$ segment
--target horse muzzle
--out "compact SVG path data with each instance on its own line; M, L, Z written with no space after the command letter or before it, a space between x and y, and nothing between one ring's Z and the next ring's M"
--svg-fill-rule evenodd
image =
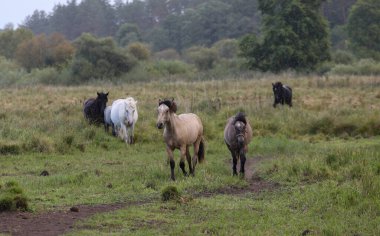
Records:
M164 126L164 124L162 123L157 123L156 125L158 129L162 129Z
M244 146L245 140L243 135L238 135L237 138L237 143L239 148L242 148Z

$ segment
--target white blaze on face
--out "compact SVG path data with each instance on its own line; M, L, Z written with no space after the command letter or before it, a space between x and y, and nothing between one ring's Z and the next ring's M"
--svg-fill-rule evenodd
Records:
M157 117L157 127L160 127L164 125L169 119L169 107L167 105L163 104L161 104L157 109L158 116Z

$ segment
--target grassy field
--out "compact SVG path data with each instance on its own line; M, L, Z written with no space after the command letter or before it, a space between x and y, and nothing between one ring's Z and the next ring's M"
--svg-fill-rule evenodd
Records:
M115 235L200 235L205 234L228 235L299 235L305 232L315 235L380 235L380 77L303 77L293 78L285 75L245 80L234 79L219 81L193 82L157 82L116 85L102 84L77 87L58 87L38 86L0 89L0 186L10 181L18 182L28 199L30 210L37 213L83 204L102 204L140 202L114 212L97 215L83 222L78 222L70 235L94 235L111 233ZM178 167L179 154L176 150L176 182L170 181L170 168L168 164L161 131L155 128L157 99L173 96L178 104L178 113L193 112L200 116L205 127L206 147L206 163L197 166L195 177L183 177ZM260 178L266 181L278 183L278 187L265 190L259 193L244 191L238 194L223 194L218 190L231 187L244 189L249 183L231 175L230 157L223 140L223 131L226 119L241 110L247 114L254 130L254 141L250 144L248 157L261 159L255 168ZM136 126L136 145L129 146L104 131L103 127L90 126L83 120L82 103L85 99L96 95L96 91L110 91L109 104L114 100L132 95L138 102L139 120ZM293 108L281 107L274 109L271 83L279 80L292 87L294 94ZM183 197L179 201L161 202L161 190L171 185L176 187ZM49 171L50 176L39 176L43 170Z

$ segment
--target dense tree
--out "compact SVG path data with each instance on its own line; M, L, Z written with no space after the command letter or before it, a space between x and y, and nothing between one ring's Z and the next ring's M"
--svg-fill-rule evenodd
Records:
M371 57L375 59L380 60L380 1L376 0L359 0L353 7L351 11L349 17L348 26L348 34L350 42L350 45L356 55L360 57Z
M36 34L41 34L43 33L48 34L51 30L50 31L49 19L47 13L44 11L35 10L33 14L31 16L27 16L25 20L24 19L23 27L27 28L31 30Z
M86 33L77 39L74 43L76 50L75 58L72 64L72 72L74 77L79 81L86 81L93 78L99 79L118 76L129 71L134 65L134 61L126 55L121 53L116 46L112 38L106 38L96 39L93 35Z
M27 29L21 28L19 28L15 30L11 29L7 29L1 32L0 33L0 55L1 55L9 59L13 59L15 55L17 49L20 44L27 40L32 38L33 36L33 32Z
M127 24L123 24L119 29L116 34L115 39L117 41L118 45L123 47L127 45L132 42L142 41L141 40L141 36L140 31L136 25L125 23Z
M280 0L259 0L259 7L263 14L263 24L262 37L257 38L253 35L245 37L241 42L241 46L242 55L248 59L248 64L250 68L277 72L288 69L305 70L314 70L318 64L330 59L329 49L328 30L327 22L323 18L320 12L320 6L323 0L290 0L286 1Z
M71 43L66 40L63 35L57 33L51 35L48 37L44 34L39 35L25 41L18 46L16 54L16 60L25 68L29 71L34 68L41 68L49 66L55 66L59 68L66 65L70 61L72 57L74 52L74 48Z

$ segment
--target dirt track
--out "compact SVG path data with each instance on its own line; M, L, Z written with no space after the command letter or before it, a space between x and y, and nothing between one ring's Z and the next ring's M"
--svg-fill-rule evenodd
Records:
M67 210L43 212L44 213L36 214L25 212L12 212L0 213L0 233L15 235L28 235L49 236L60 235L68 232L73 229L74 225L77 221L83 220L95 214L109 212L124 208L129 206L142 205L151 201L142 201L140 202L135 202L104 205L84 205L76 206L78 211L71 211L69 206ZM210 192L203 192L194 196L195 197L211 197L220 194L224 194L237 195L251 192L256 193L265 190L272 190L278 187L278 184L261 179L256 172L256 165L264 159L260 157L248 158L246 162L246 168L245 178L249 184L246 188L227 187Z

